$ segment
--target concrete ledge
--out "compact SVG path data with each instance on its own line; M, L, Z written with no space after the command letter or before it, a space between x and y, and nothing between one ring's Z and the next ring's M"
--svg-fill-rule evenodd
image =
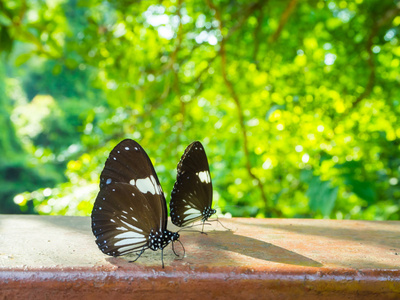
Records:
M159 299L170 299L174 296L178 299L289 299L293 298L320 299L400 299L400 222L349 221L294 219L245 219L241 218L221 220L225 226L234 231L226 231L216 222L209 226L208 236L192 232L181 232L181 240L186 250L186 256L182 261L176 258L169 246L164 253L165 270L161 268L160 252L147 251L134 263L129 263L123 258L113 258L102 254L95 244L90 228L90 219L86 217L0 215L0 299L113 299L142 299L152 297Z

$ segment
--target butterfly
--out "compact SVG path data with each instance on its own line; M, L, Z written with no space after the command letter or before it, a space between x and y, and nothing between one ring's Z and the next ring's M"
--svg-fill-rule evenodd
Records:
M167 208L164 194L153 166L144 149L135 140L125 139L115 146L110 153L100 177L100 190L95 201L91 216L92 226L92 231L96 238L96 242L100 250L105 254L116 257L134 252L139 252L135 262L146 249L156 250L161 249L162 266L164 269L163 250L170 242L179 241L179 233L167 230Z
M212 184L207 157L203 146L199 141L195 141L187 147L177 167L177 178L171 193L170 208L171 219L173 224L180 227L183 227L198 220L202 221L204 227L204 222L212 215L216 213L216 210L211 208L213 195Z

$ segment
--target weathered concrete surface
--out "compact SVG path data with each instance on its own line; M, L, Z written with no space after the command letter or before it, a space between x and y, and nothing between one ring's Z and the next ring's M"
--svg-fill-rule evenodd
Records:
M114 258L104 255L97 247L90 229L90 219L86 217L0 215L0 299L113 299L139 299L153 297L160 299L209 299L213 298L228 299L289 299L293 298L316 299L400 299L400 222L383 222L294 219L222 219L223 224L233 231L227 231L216 222L207 227L208 235L191 232L179 232L187 255L182 259L177 258L169 247L164 250L165 269L161 268L161 253L148 250L134 263L128 263L129 258ZM181 252L181 246L176 243L176 251Z

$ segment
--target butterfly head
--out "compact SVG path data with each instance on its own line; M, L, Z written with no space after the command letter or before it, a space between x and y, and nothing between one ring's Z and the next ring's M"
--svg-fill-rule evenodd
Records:
M179 236L180 236L178 232L174 232L173 234L172 232L171 239L173 241L178 241L179 240Z
M179 241L179 236L180 236L178 232L171 232L167 230L165 230L165 234L163 248L169 244L172 240L172 242Z

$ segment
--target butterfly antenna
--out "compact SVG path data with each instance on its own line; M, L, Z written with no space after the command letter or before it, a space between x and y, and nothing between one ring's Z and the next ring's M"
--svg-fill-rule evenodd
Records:
M128 262L131 263L137 261L139 257L143 254L144 250L144 246L141 251L136 258L137 259L135 259L131 261Z

